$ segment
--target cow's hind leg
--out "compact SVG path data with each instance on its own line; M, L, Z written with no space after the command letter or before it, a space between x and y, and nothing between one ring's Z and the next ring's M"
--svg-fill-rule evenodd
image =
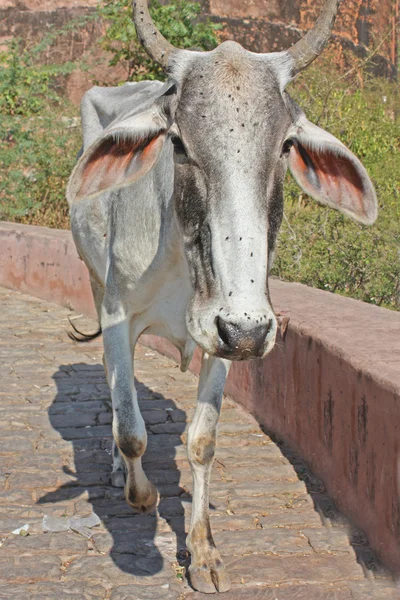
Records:
M125 467L123 459L119 452L118 446L116 444L114 439L113 441L112 456L112 463L113 465L111 475L111 484L115 487L125 487ZM101 323L102 308L105 290L103 285L91 274L90 277L90 282L95 305L99 321ZM107 381L111 390L110 381L108 376L107 365L105 359L105 355L103 353L103 364Z
M126 469L124 460L122 456L116 443L115 438L113 438L112 449L112 463L111 482L111 486L121 488L125 487L126 479ZM111 391L110 379L109 381L107 365L105 358L105 354L103 354L103 364L106 375L107 381Z
M191 554L191 564L189 568L190 584L196 589L204 593L224 592L230 588L230 581L212 536L209 518L209 482L215 450L216 432L221 405L224 386L230 363L222 359L204 355L201 370L196 411L188 432L188 454L193 476L193 494L191 526L187 539L187 546Z
M142 512L151 510L155 507L157 500L157 489L147 478L142 467L141 458L146 448L147 442L147 434L144 421L141 415L137 400L137 393L134 385L133 358L134 344L130 338L130 326L129 319L120 314L111 315L104 310L102 319L107 376L111 390L113 414L113 435L118 452L113 457L114 468L113 472L114 484L120 484L118 478L121 473L119 461L122 455L126 469L125 495L128 502L132 507Z

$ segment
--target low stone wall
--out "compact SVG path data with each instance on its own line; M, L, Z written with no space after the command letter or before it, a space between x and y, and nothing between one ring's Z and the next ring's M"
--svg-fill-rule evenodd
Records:
M297 284L290 284L271 280L271 293L275 308L291 317L285 340L278 343L272 353L262 361L233 364L225 391L253 414L268 431L285 440L308 462L312 469L324 482L339 509L346 513L367 535L371 544L386 564L396 573L400 573L399 447L400 441L400 314ZM0 285L25 292L94 315L94 310L86 268L78 257L69 232L5 223L0 223ZM143 341L162 352L174 355L174 351L164 340L146 337ZM198 371L200 358L198 353L191 365L192 370Z
M65 230L58 230L41 227L20 225L0 221L0 285L48 300L95 317L96 313L93 302L87 268L79 258L70 232Z

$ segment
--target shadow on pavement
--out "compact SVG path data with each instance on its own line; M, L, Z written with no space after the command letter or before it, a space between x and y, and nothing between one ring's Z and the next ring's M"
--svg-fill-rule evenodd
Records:
M154 392L135 378L140 407L148 429L148 445L143 459L144 469L149 478L158 488L160 497L157 514L136 514L125 502L123 489L112 487L110 483L112 439L111 426L111 400L102 366L78 363L70 365L61 365L53 377L57 384L57 394L48 412L51 425L67 441L72 443L73 447L75 472L64 466L63 471L74 479L38 499L38 504L64 502L77 499L86 491L94 511L102 520L112 537L111 558L122 571L138 576L151 576L163 569L163 559L155 543L158 515L168 522L176 536L177 556L184 555L185 544L184 509L181 500L190 501L190 495L179 486L180 472L175 462L176 446L183 444L179 437L186 427L186 415L172 400ZM109 537L93 529L93 543L100 552L109 551L110 543Z

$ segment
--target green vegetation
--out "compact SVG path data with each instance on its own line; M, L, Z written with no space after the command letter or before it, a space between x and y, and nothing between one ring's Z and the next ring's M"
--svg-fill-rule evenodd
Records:
M40 57L45 47L51 44L52 37L46 37L46 43L42 41L32 46L25 46L21 38L12 39L6 42L6 49L0 52L0 63L1 67L0 74L0 114L13 116L17 115L28 116L39 113L45 109L51 103L60 100L55 88L55 81L58 76L68 74L76 68L75 64L68 62L62 65L40 64Z
M50 47L57 34L49 34L34 46L25 46L21 39L12 39L0 54L0 137L2 142L0 146L0 218L47 225L54 227L68 227L68 211L65 199L65 184L74 162L74 157L79 148L79 136L77 128L75 136L71 136L68 127L71 123L72 109L58 94L58 85L62 77L72 72L77 66L69 62L61 65L40 64L40 59L46 49Z
M318 205L303 194L288 174L285 199L285 213L278 244L273 274L290 281L297 281L390 308L399 308L400 253L400 129L398 84L367 76L364 66L357 66L344 76L337 73L327 55L298 78L289 91L302 106L310 120L329 130L346 144L363 162L376 186L380 208L377 223L372 227L357 225L339 213ZM68 211L64 196L65 185L80 146L80 128L75 109L61 95L63 79L76 65L70 64L50 65L40 58L62 32L52 32L37 44L28 48L19 40L12 40L0 56L0 218L55 227L68 227ZM153 64L138 44L131 20L129 0L102 0L99 11L100 17L107 20L108 26L101 43L110 54L111 65L123 64L126 68L126 79L135 80L163 77L158 67ZM181 0L176 0L165 6L153 2L152 13L163 34L176 46L211 49L217 42L215 27L198 19L199 5Z
M0 219L67 229L69 225L68 208L65 198L65 186L80 146L80 132L78 127L72 128L73 119L66 116L67 107L61 115L49 107L38 115L27 118L0 115L0 136L2 141L0 149Z

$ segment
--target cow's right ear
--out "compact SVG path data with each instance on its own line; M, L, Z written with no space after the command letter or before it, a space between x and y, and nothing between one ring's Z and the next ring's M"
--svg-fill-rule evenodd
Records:
M71 175L67 189L67 201L71 204L85 198L93 197L105 191L128 186L144 175L154 166L161 151L173 118L170 108L169 89L166 94L162 96L149 110L113 124L86 150L77 163Z

